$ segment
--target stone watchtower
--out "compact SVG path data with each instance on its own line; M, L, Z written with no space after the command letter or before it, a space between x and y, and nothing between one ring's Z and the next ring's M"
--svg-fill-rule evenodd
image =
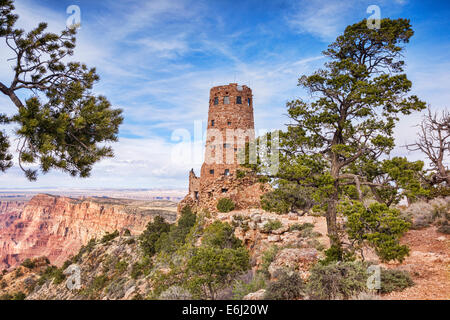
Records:
M254 131L253 99L251 89L246 86L240 86L236 84L230 84L225 86L220 86L212 88L210 94L207 133L205 149L205 161L201 170L201 181L212 180L216 179L222 176L231 176L235 174L239 166L237 159L238 152L241 152L249 140L253 140L255 136Z
M205 149L205 159L201 169L200 177L196 176L193 170L189 173L189 193L184 200L180 203L179 208L185 205L198 205L213 209L218 199L225 197L231 197L237 204L259 202L259 189L251 187L256 184L248 178L239 180L236 173L240 166L237 155L242 155L246 144L255 139L254 124L253 99L251 88L245 86L232 83L228 85L213 87L210 91L207 133Z

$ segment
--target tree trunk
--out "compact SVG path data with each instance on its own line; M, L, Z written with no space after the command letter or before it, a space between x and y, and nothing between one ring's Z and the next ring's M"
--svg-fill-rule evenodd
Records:
M340 247L341 245L338 232L337 223L337 206L339 198L339 182L338 178L339 174L339 170L337 164L333 163L331 167L331 176L335 179L334 184L334 189L333 193L328 201L326 216L327 224L327 230L331 245Z

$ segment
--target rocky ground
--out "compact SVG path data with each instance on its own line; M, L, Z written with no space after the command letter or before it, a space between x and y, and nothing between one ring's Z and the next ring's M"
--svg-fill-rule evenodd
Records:
M411 249L410 256L400 265L388 265L388 267L393 267L406 270L410 273L415 283L415 286L408 288L401 292L394 292L383 297L385 299L396 300L394 299L407 300L432 300L441 299L450 300L450 235L446 235L438 232L436 227L430 227L422 230L412 230L407 233L402 240L403 243L408 245Z
M149 297L152 288L149 275L152 271L147 266L152 265L143 258L135 235L121 233L115 237L100 239L83 247L75 259L81 271L81 288L74 290L67 290L66 281L59 273L65 268L54 270L41 258L32 269L21 266L2 275L0 281L0 295L7 293L25 292L28 299L139 299ZM264 253L276 246L277 251L267 270L271 278L276 278L279 270L284 268L297 270L303 279L308 279L310 267L324 256L323 251L330 245L326 233L326 222L324 217L308 215L300 216L296 214L280 215L268 213L260 209L249 209L215 214L209 218L211 223L217 219L232 224L235 228L235 235L243 241L251 254L253 272L262 266ZM416 285L401 292L396 292L378 297L382 299L450 299L450 236L438 232L435 226L423 229L409 231L401 241L412 249L410 255L401 265L393 263L382 266L388 268L402 269L409 272ZM264 295L264 290L246 295L245 299L261 299ZM45 270L49 273L46 277Z

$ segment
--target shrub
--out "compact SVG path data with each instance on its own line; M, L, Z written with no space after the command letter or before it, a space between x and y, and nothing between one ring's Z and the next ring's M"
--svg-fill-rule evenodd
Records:
M249 281L237 280L234 285L232 291L234 300L242 300L245 296L249 294L266 288L266 280L264 276L260 273L258 273Z
M128 264L125 260L121 260L116 263L115 268L119 273L122 273L126 271L128 266Z
M223 249L215 247L199 247L194 250L193 255L187 262L187 268L186 272L188 279L187 286L196 298L205 299L216 299L219 291L230 286L236 277L247 271L250 267L248 251L243 247L235 249L227 248Z
M185 206L181 211L181 215L176 225L171 225L169 233L162 234L155 245L156 251L174 252L177 248L181 246L185 243L187 235L188 235L191 229L195 225L196 219L196 215L189 206Z
M101 240L101 243L107 243L112 240L119 236L119 231L117 230L112 233L107 232L103 237Z
M236 177L239 179L243 179L247 174L247 172L243 170L237 170L236 173Z
M131 236L131 231L129 229L125 229L123 234L125 234L123 235L127 237Z
M448 222L444 222L437 230L438 232L446 234L450 234L450 224L449 226Z
M205 228L203 235L202 241L202 245L214 247L223 249L226 248L231 248L236 249L242 247L242 241L235 237L233 228L227 223L223 223L217 220Z
M360 247L367 245L371 246L375 251L379 258L384 262L395 260L402 262L409 253L409 248L405 245L400 245L400 239L410 226L410 223L406 222L400 215L400 211L396 209L390 208L386 205L381 203L375 202L366 207L361 202L355 201L350 202L344 202L339 205L339 210L348 219L345 226L350 240Z
M92 280L91 288L96 291L99 291L103 289L106 285L109 280L108 276L104 274L94 278L93 282Z
M153 256L156 252L156 243L160 238L162 234L169 232L171 226L166 222L164 218L159 216L156 216L153 222L148 223L146 228L139 238L139 245L143 251L144 255Z
M277 281L269 283L265 295L265 300L290 300L297 299L301 298L304 294L304 290L305 286L303 281L299 275L299 274L294 272L290 274L283 272Z
M414 285L414 283L410 276L408 272L400 270L390 269L381 269L381 287L380 292L384 294L385 293L389 293L395 291L402 291L405 289Z
M137 262L132 265L131 276L131 278L136 280L137 279L141 276L143 275L147 276L150 272L153 267L150 257L146 256L139 262Z
M21 268L17 268L15 272L15 278L19 278L19 277L23 276L23 272Z
M270 247L270 248L263 252L262 257L262 261L259 268L257 272L262 274L268 279L270 278L270 274L268 270L270 265L275 259L276 256L280 250L279 246L274 245Z
M264 224L263 231L268 233L274 230L280 229L283 225L282 224L279 220L270 220Z
M368 276L366 269L366 265L357 261L352 262L339 262L326 265L318 263L310 270L311 274L307 284L307 292L311 299L323 300L344 299L348 299L362 292L366 291L367 280Z
M20 291L20 292L15 293L13 297L12 296L12 300L25 300L26 296L26 294Z
M311 189L300 186L298 184L289 182L282 182L276 189L270 192L264 194L261 198L261 205L264 210L281 214L285 214L291 212L295 212L300 209L301 210L307 210L313 206Z
M35 262L30 259L27 259L22 262L22 266L27 267L25 268L31 269L35 268L36 265Z
M223 198L219 200L217 204L217 210L218 208L219 212L226 213L233 211L235 209L235 205L233 201L231 199L227 198Z

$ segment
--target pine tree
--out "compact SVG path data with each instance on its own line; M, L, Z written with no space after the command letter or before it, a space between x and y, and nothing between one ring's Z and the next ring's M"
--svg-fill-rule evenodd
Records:
M123 121L121 109L113 109L106 97L95 95L92 91L93 85L100 80L95 69L78 62L65 62L74 52L76 44L76 28L69 28L58 34L47 32L47 23L41 23L29 32L15 27L18 16L14 14L13 0L0 0L0 38L4 39L12 57L9 61L14 61L12 81L8 86L0 81L0 92L9 98L16 108L16 113L12 116L0 115L0 124L14 123L20 126L16 132L18 139L18 155L19 165L29 180L36 180L38 170L26 168L24 164L39 164L41 171L46 173L53 169L59 169L73 176L88 177L94 164L105 157L113 157L112 148L104 143L117 141L118 128ZM0 131L0 170L4 171L12 166L12 156L8 150L10 146L9 139L6 133ZM18 95L19 91L22 95L29 94L29 98L22 102Z

